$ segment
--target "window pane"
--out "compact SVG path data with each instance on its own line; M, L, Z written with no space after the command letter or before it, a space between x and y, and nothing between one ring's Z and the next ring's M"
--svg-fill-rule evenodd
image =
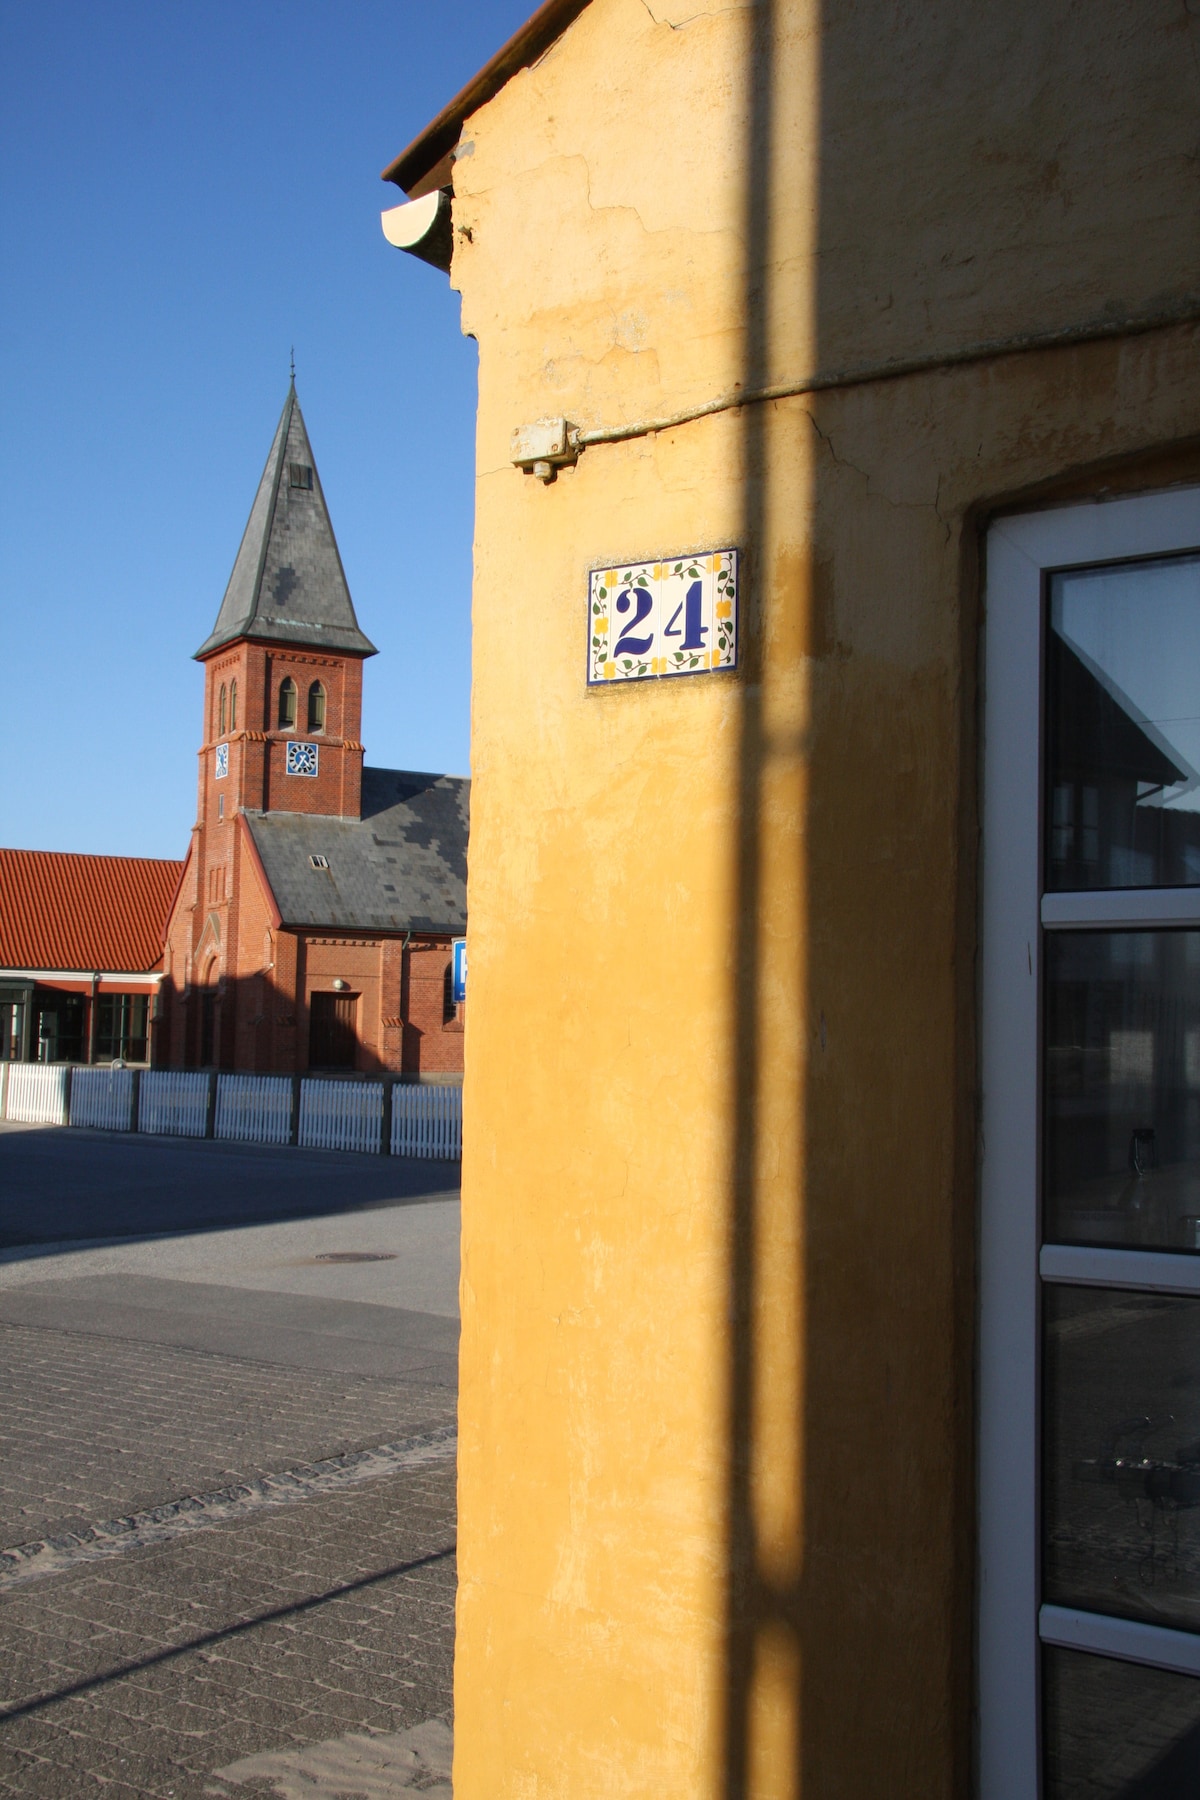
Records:
M127 995L99 996L97 1004L96 1058L99 1062L121 1060L138 1063L147 1061L149 996Z
M1051 577L1047 685L1046 887L1052 890L1200 884L1200 556L1185 556L1059 574Z
M0 1061L18 1060L21 1055L24 1017L24 1005L22 1001L2 1000L0 1004Z
M148 1059L148 1022L149 1000L144 994L129 997L128 1010L128 1034L123 1044L122 1055L128 1062L143 1063Z
M1049 1602L1200 1631L1200 1299L1047 1284L1044 1290L1043 1598Z
M1045 1772L1044 1800L1193 1800L1200 1791L1200 1680L1068 1650L1046 1648L1043 1653Z
M33 1009L33 1022L36 1045L34 1053L40 1062L81 1061L84 1045L84 1000L82 995L55 994L49 995L42 989L35 994Z
M1052 1241L1200 1250L1200 931L1118 931L1046 933L1044 1182L1045 1237Z
M115 1057L114 1043L119 1027L119 1015L116 1010L116 999L110 995L101 995L96 1000L95 1056L97 1061L110 1061Z

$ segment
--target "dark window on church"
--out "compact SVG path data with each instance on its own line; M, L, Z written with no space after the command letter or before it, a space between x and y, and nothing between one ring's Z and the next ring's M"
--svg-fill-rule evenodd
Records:
M312 490L313 486L313 470L311 466L292 462L290 466L290 486L297 489Z
M234 733L237 729L237 681L233 680L230 686L229 731Z
M282 729L293 729L296 723L297 693L296 685L291 677L287 677L280 685L278 711L278 726Z
M323 732L325 728L326 706L326 693L320 681L314 681L310 687L308 697L308 730L311 734Z
M224 736L227 728L227 692L225 684L222 684L220 689L219 704L219 720L218 735Z

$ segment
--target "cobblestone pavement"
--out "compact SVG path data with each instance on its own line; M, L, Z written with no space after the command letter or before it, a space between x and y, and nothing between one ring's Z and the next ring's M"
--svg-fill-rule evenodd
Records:
M0 1324L0 1390L4 1396L0 1434L0 1549L120 1516L183 1496L396 1438L453 1415L452 1399L443 1388L268 1365L174 1348Z
M453 1635L453 1462L449 1460L330 1500L316 1500L20 1590L0 1603L7 1713L0 1734L0 1792L65 1800L99 1793L110 1799L279 1794L271 1780L217 1778L217 1771L248 1757L326 1743L349 1732L395 1733L433 1718L448 1719Z
M455 1236L409 1202L315 1225L312 1218L231 1229L227 1249L213 1230L129 1247L1 1252L0 1334L0 1551L50 1540L43 1552L7 1563L20 1577L0 1595L0 1793L54 1800L266 1800L383 1800L421 1790L429 1800L448 1800L454 1593L454 1319L413 1308L454 1290ZM344 1255L327 1279L311 1260L320 1248L364 1247L394 1260L366 1265L361 1289ZM136 1186L147 1146L111 1141L106 1180ZM104 1560L78 1561L78 1541L136 1514L153 1526L107 1534ZM97 1238L104 1237L103 1206L92 1206Z

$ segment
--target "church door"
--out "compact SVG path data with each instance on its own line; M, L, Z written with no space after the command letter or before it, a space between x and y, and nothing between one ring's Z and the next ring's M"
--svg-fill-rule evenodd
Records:
M356 1018L358 995L343 993L315 993L310 998L310 1043L309 1066L315 1068L353 1068L356 1062L357 1050Z

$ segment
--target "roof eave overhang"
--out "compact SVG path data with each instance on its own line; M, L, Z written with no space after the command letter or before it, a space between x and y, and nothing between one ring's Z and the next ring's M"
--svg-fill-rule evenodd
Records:
M140 982L156 983L165 979L160 957L157 962L143 969L124 970L116 967L110 967L102 958L85 967L60 968L33 960L23 962L13 961L0 965L0 981L9 982L67 981L85 983L93 981Z
M381 178L396 185L411 198L418 198L437 188L450 185L453 157L465 120L499 92L513 76L536 61L583 11L590 0L546 0L538 9L382 173Z
M297 625L286 632L265 630L259 621L247 621L231 632L210 636L193 655L193 659L203 662L216 652L240 641L255 642L271 647L288 646L303 650L326 651L332 654L358 656L364 659L378 654L377 648L359 631L356 640L337 641L333 638L322 638L316 635L320 628L312 627L313 637L302 637L303 625Z
M338 933L350 936L368 936L394 938L413 938L452 939L465 933L465 923L438 926L425 923L409 925L335 922L284 918L279 928L299 933L304 932Z

